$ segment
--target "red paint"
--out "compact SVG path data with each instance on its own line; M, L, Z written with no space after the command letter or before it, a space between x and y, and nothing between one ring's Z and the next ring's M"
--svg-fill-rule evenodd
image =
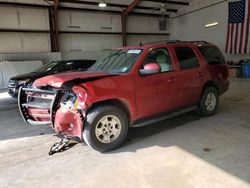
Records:
M55 124L54 126L55 132L62 133L63 133L69 136L76 136L82 139L83 123L77 110L70 110L61 108L57 110L55 118Z
M48 109L42 109L32 108L28 108L28 112L33 119L37 121L50 121L50 113Z
M39 79L34 82L34 86L38 87L43 86L49 85L55 88L60 88L62 85L64 83L71 80L78 79L83 79L95 77L99 77L108 75L110 75L106 73L94 72L83 72L85 73L78 71L80 72L73 72L57 74L44 77Z
M87 95L88 97L87 92L83 87L74 86L72 89L72 90L77 96L78 102L81 108L84 109L88 106L86 106Z
M149 44L144 46L130 47L125 48L135 48L143 50L134 66L129 73L125 74L115 75L97 72L76 72L60 74L49 76L36 80L34 84L36 87L49 85L55 88L60 88L66 82L76 79L83 79L82 83L78 83L71 89L78 97L79 106L85 111L98 102L102 101L113 100L113 99L121 101L128 109L131 123L142 118L146 118L154 115L184 107L197 104L201 95L203 88L207 81L214 81L218 86L221 92L225 92L229 88L228 75L228 70L226 65L218 65L210 66L206 63L205 59L198 50L198 44L185 43L169 44L159 43L157 44ZM140 76L139 71L143 65L143 61L152 49L166 47L170 53L174 69L174 71L154 74L146 76ZM62 108L55 112L55 131L71 136L76 136L82 139L82 134L84 123L77 110L67 110ZM193 49L199 61L199 67L193 69L182 71L180 70L179 63L174 50L175 46L188 46ZM154 64L143 66L147 69L160 69L159 65ZM92 80L83 80L87 78L100 78ZM30 109L29 113L34 114L38 114ZM38 116L35 120L41 120ZM86 114L82 114L84 119Z

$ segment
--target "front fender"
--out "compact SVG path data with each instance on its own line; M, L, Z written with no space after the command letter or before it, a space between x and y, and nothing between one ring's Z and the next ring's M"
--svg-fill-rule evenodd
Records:
M65 135L75 137L82 139L82 135L84 123L83 112L82 112L79 110L75 110L65 109L61 107L61 108L58 109L55 116L55 121L54 126L55 132L64 134Z
M123 75L123 76L110 77L95 81L82 84L82 86L86 89L88 94L86 102L86 106L89 107L93 105L94 104L102 102L107 101L117 100L122 102L126 107L128 110L130 115L130 119L133 121L136 119L137 115L135 101L135 96L134 81L132 76L127 75Z

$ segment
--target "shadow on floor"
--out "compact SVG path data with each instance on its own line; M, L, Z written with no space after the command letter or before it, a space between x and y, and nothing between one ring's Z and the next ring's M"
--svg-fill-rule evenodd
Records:
M222 104L218 113L213 116L204 118L200 118L194 113L187 114L171 119L144 127L138 128L131 128L127 140L122 148L121 148L109 153L136 152L142 149L157 146L164 148L176 146L217 167L245 181L250 183L250 136L249 138L250 130L250 124L249 126L250 119L249 115L250 111L248 107L249 101L229 97L225 97L222 101Z
M49 134L53 134L54 133L51 128L50 128L46 126L38 126L36 127L27 125L22 118L18 108L17 101L17 99L9 97L5 97L7 98L1 98L0 101L0 118L1 116L0 123L0 140L4 140L20 138L30 137Z
M245 83L241 89L235 82L234 90L226 95L222 97L220 111L213 116L199 119L196 114L192 113L187 114L171 119L144 127L138 128L131 128L129 131L128 137L124 145L120 148L114 151L107 153L107 155L111 155L115 153L136 152L144 148L157 147L165 148L169 147L176 146L213 165L245 181L250 183L250 123L249 125L250 119L250 100L249 96L250 88L250 83ZM1 119L0 128L0 140L23 137L38 135L42 133L45 134L54 133L50 128L28 127L23 121L17 109L15 108L9 111L0 111L0 117L5 117Z

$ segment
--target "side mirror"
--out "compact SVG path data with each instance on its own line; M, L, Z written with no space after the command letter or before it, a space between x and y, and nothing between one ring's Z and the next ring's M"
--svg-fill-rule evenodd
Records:
M159 64L155 63L150 63L145 65L144 65L143 69L141 69L139 70L140 74L144 76L145 75L149 75L153 74L158 73L161 71L161 68Z

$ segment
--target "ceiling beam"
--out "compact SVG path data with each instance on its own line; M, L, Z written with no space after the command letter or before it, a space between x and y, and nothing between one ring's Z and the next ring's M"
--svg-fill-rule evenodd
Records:
M145 1L153 2L162 3L171 4L176 5L180 5L187 6L190 4L188 2L184 2L183 0L183 2L181 1L167 0L142 0Z
M59 5L58 9L61 10L67 10L84 11L94 12L107 13L120 14L123 12L121 11L115 10L111 10L95 9L86 8L76 7L66 7ZM157 17L157 16L161 15L161 13L157 13L155 12L151 13L135 12L131 12L130 15L147 16ZM166 17L170 17L169 15L165 15Z
M56 10L58 8L59 4L59 0L54 0L53 8L54 7Z
M60 2L67 3L77 4L86 5L91 5L98 6L99 3L97 2L84 1L76 0L60 0ZM128 5L120 4L111 3L107 3L107 5L108 7L119 8L123 9L128 7ZM152 8L154 7L142 6L136 5L135 9L146 10L160 10L160 8L158 9ZM167 12L173 12L175 13L179 10L175 9L166 9Z
M119 14L123 11L121 10L122 11L115 10L117 11L112 10L98 9L100 8L94 9L87 8L75 7L68 7L59 5L58 8L58 10L69 10L84 11L97 12L110 13ZM20 7L33 8L49 8L53 6L47 5L39 5L24 3L16 3L4 2L0 2L0 6ZM159 13L154 12L150 13L136 12L132 12L131 15L135 15L150 16L158 16L161 14ZM164 15L167 17L169 17L169 15Z
M139 4L141 0L133 0L131 4L124 10L126 15L127 15Z
M0 6L16 6L23 7L38 8L46 8L51 6L49 5L41 5L33 4L23 3L19 3L5 2L0 2Z

